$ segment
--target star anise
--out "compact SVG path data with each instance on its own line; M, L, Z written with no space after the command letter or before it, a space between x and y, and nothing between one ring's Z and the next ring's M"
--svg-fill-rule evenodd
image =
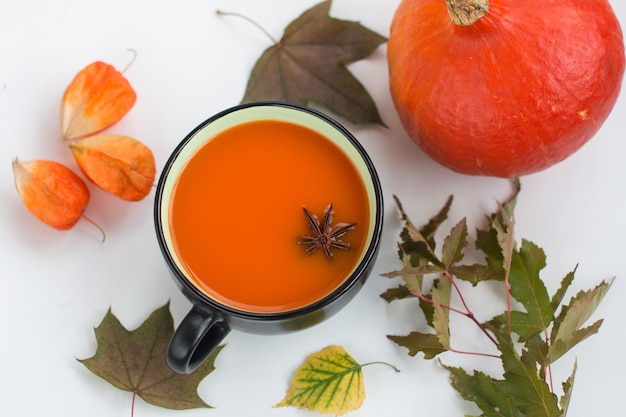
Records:
M306 245L305 251L309 256L322 247L327 259L331 259L333 255L332 248L343 249L348 249L350 244L339 239L342 235L355 228L356 223L341 223L331 226L333 213L334 213L331 202L324 211L324 217L321 225L317 216L310 213L308 209L303 206L303 210L306 216L309 226L314 234L301 236L298 244Z

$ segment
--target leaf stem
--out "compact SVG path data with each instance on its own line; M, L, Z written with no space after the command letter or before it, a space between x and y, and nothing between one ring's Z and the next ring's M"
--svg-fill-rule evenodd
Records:
M461 302L463 305L467 313L473 316L473 314L470 309L465 300L458 286L449 271L445 270L445 274L452 286L453 286L459 297Z
M86 221L97 228L100 232L102 236L102 238L101 243L105 243L106 238L106 234L103 228L94 221L88 217L83 214L83 215L80 216Z
M467 313L448 305L442 304L441 303L441 307L447 310L464 316L469 317ZM433 303L432 299L429 298L424 295L420 292L417 296L419 299L430 304L434 304Z
M376 364L385 365L391 368L396 372L400 372L400 369L399 369L395 366L389 363L382 361L373 361L375 362L370 362L363 364L359 365L362 367L369 366L367 365L372 365Z
M132 48L128 48L127 51L131 52L133 55L132 59L129 62L124 68L121 72L121 73L125 73L130 67L133 64L137 57L137 51Z
M131 410L131 417L134 417L135 401L137 393L134 390L132 395Z
M497 341L488 331L476 318L472 312L466 313L466 317L470 318L480 329L494 345L498 346L498 342Z
M453 278L449 271L445 271L445 274L448 278L451 284L454 288L458 295L466 311L465 313L461 313L472 320L489 339L493 343L497 346L499 344L496 340L487 330L477 319L469 307L460 289Z
M280 42L275 39L267 30L258 23L252 19L242 14L234 12L227 12L219 10L216 10L216 14L222 16L232 16L241 18L247 21L256 27L264 33L271 41L274 45L278 46Z
M468 307L457 285L452 280L452 283L463 303L467 311L460 310L448 305L442 304L441 303L441 307L452 312L462 315L472 320L476 324L492 343L497 346L498 342L476 318L473 313ZM416 296L423 301L431 304L434 302L425 296L421 292ZM491 356L493 355L476 353L475 354L483 356ZM446 273L451 280L449 273L446 272ZM449 350L454 351L453 348ZM470 353L469 351L464 353Z
M486 353L477 352L463 351L451 348L449 350L454 353L467 355L471 355L487 357L494 358L500 358L500 356L499 355Z

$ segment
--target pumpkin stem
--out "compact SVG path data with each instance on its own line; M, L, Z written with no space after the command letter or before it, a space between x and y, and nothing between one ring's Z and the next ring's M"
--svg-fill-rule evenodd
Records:
M489 12L490 0L446 0L448 11L451 18L454 24L462 26L470 26L483 17Z

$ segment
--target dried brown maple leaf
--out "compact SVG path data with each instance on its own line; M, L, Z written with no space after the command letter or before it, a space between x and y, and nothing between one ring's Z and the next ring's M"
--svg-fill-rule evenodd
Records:
M324 106L331 111L353 123L374 123L384 125L373 100L364 87L345 66L350 63L366 58L380 45L386 42L386 38L366 28L359 23L332 18L328 15L332 0L327 0L311 8L287 26L281 40L264 52L253 68L242 102L265 100L275 100L286 101L306 106L312 103Z
M214 364L216 358L223 346L216 349L206 361L195 371L188 375L177 374L168 367L165 361L165 353L174 329L173 321L168 304L154 311L137 329L130 331L124 328L116 317L109 310L99 326L95 330L96 338L98 346L95 355L91 358L79 360L92 372L101 377L119 389L132 392L151 404L162 407L177 410L197 408L213 408L200 398L197 392L198 384L215 369Z

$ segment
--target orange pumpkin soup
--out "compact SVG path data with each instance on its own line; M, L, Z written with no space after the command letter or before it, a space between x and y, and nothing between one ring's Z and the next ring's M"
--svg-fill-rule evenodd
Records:
M264 120L245 123L225 130L200 147L184 166L174 187L170 209L170 224L175 250L191 281L210 297L233 308L253 312L285 312L306 306L324 297L342 284L357 264L365 247L370 225L370 213L366 189L357 169L346 154L335 144L315 131L299 125L280 121ZM341 222L356 223L356 227L339 238L351 245L347 250L333 249L333 258L327 259L322 248L310 255L305 254L306 246L297 244L302 235L313 235L303 211L303 205L322 222L325 207L331 202L334 206L333 225Z

